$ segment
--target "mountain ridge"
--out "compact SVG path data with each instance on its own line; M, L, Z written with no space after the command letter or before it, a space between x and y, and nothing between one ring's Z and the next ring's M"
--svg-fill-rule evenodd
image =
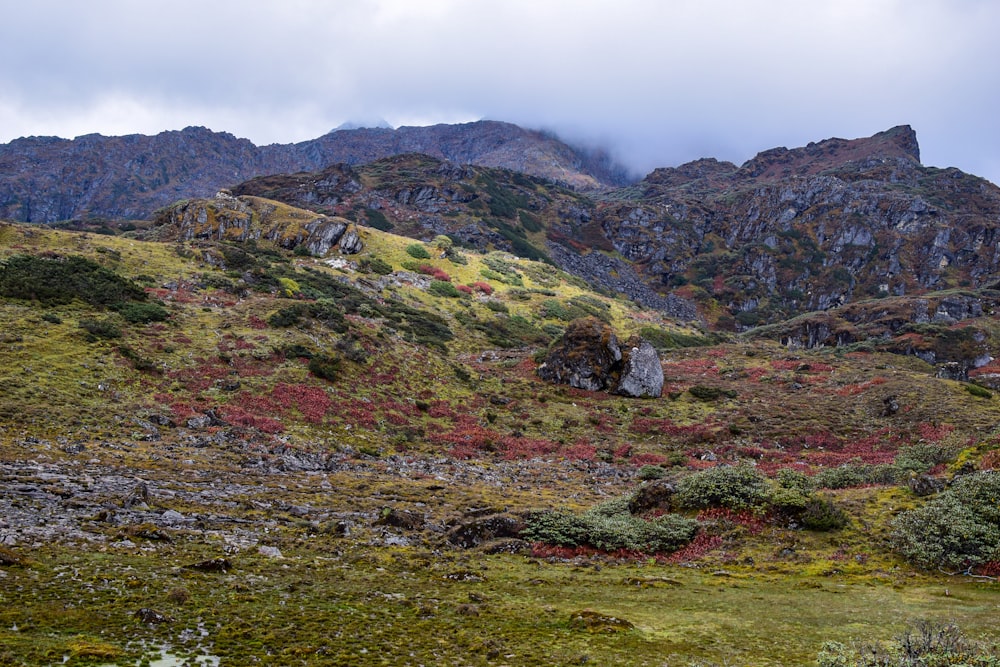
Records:
M21 138L0 146L0 218L26 222L53 222L78 218L145 219L158 209L182 198L210 196L219 189L264 174L317 170L334 163L360 164L399 153L420 152L456 162L509 168L563 182L576 188L598 188L627 182L628 173L605 153L571 147L550 134L496 121L478 121L464 124L391 129L371 128L335 130L315 139L291 144L257 145L246 139L196 126L149 135L134 134L112 138L90 133L70 140L53 137Z

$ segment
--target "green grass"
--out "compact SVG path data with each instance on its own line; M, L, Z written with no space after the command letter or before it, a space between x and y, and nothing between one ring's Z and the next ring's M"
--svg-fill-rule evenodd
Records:
M273 661L289 664L414 665L421 664L516 665L614 664L619 665L684 665L697 659L718 664L811 665L823 640L889 639L915 618L957 622L972 637L992 630L996 607L994 585L898 576L785 576L769 574L762 568L735 567L712 571L649 565L576 566L521 557L432 552L422 549L344 547L314 538L307 546L289 536L276 538L285 558L273 561L250 551L232 557L234 569L223 575L184 570L183 564L218 554L220 545L196 542L164 547L145 555L45 549L33 554L36 566L5 569L0 616L0 660L7 664L47 664L69 656L68 665L99 664L108 656L74 655L73 646L101 644L107 651L137 658L140 652L165 644L183 651L206 651L231 666ZM569 624L570 615L585 608L630 621L636 628L619 634L591 633ZM133 617L139 608L152 608L175 619L171 624L145 625ZM208 635L194 642L181 638L202 628Z

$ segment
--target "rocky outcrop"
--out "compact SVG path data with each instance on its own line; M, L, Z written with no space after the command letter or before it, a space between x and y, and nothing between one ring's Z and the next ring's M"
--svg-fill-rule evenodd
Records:
M279 205L275 202L254 197L235 197L227 191L220 191L214 198L183 201L161 212L157 218L164 231L164 237L182 240L247 241L267 240L289 250L303 244L311 255L323 257L334 247L339 246L341 254L356 254L364 247L357 228L351 229L351 222L341 218L318 216L312 212Z
M662 365L655 350L648 342L636 337L622 346L613 330L606 324L595 318L584 318L571 322L562 338L551 348L545 360L537 370L538 376L547 381L563 384L590 391L606 391L632 397L658 397L662 394L663 378Z
M715 322L725 328L741 330L811 311L829 309L870 297L910 295L960 285L979 287L993 282L1000 268L1000 188L982 179L955 170L921 166L915 132L905 125L864 139L830 139L794 149L778 148L763 152L739 167L710 159L652 172L640 185L643 195L631 201L616 200L598 207L594 215L616 252L642 268L648 282L664 285L715 310L721 305L727 311Z

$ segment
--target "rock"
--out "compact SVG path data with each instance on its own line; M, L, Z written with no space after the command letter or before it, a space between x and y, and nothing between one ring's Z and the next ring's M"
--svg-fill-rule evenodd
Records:
M195 570L205 572L220 572L224 573L232 569L232 563L224 556L215 558L184 566L187 569Z
M660 479L643 484L635 493L629 504L629 511L633 514L641 514L656 509L670 510L672 505L672 498L677 489L671 481Z
M425 519L423 515L411 511L385 507L382 509L378 518L373 525L393 526L406 530L419 530L423 528L425 524Z
M582 629L592 633L615 633L627 631L634 628L634 624L627 620L588 609L584 609L571 614L569 620L570 626L578 629Z
M655 398L661 396L664 378L661 362L656 351L648 341L640 340L638 346L626 347L627 351L623 355L621 376L615 393L626 396L635 397L650 397Z
M507 539L498 539L489 541L482 544L480 551L485 554L529 554L531 551L531 544L524 540L516 538L509 538Z
M450 529L445 538L450 544L464 548L471 548L476 547L484 543L502 538L518 538L525 527L524 521L517 516L506 514L497 514L489 516L476 518L459 524Z
M913 493L918 496L925 496L932 495L945 489L945 480L943 479L924 474L912 474L908 481L908 486Z
M11 566L20 566L24 564L24 559L14 551L4 546L0 546L0 566L8 567Z
M174 525L193 521L193 520L174 510L166 510L161 516L161 522L167 525Z
M271 546L262 545L258 547L258 553L265 557L279 559L283 558L282 553L279 548Z
M883 405L882 416L886 417L894 415L898 412L900 407L896 396L892 395L883 399Z
M135 616L140 622L148 624L160 624L174 622L173 618L155 610L148 608L141 608L135 612Z
M542 379L590 391L606 390L610 392L632 397L658 397L662 394L663 378L662 366L654 348L646 341L637 337L631 339L622 347L616 335L609 325L592 317L572 321L563 336L551 349L537 372Z
M129 509L135 507L143 509L148 509L148 504L150 497L147 484L141 480L122 502L122 508Z
M306 247L310 254L320 257L325 256L334 245L341 240L347 228L347 224L338 220L333 220L323 217L306 224L304 228L309 234L305 242Z
M339 253L350 255L359 253L364 247L357 229L353 229L347 232L341 237L339 245Z

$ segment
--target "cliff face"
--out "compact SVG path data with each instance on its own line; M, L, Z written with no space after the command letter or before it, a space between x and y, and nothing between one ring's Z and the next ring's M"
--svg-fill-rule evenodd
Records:
M957 170L921 166L915 134L904 125L863 140L832 139L791 150L780 148L761 153L740 167L707 159L672 169L657 169L641 182L638 197L599 205L594 214L604 235L622 256L642 267L647 279L719 311L721 325L740 328L871 297L908 294L958 287L979 287L991 281L1000 263L1000 187Z
M506 123L483 121L469 124L416 127L339 130L310 141L286 145L257 146L247 140L197 127L150 136L106 137L92 134L71 140L48 137L30 137L0 145L0 218L26 222L51 222L87 217L145 219L158 209L182 198L212 196L217 190L260 175L319 170L333 163L362 164L401 153L419 152L458 163L506 168L555 180L580 189L623 184L628 178L623 168L615 165L603 154L572 148L554 137Z

